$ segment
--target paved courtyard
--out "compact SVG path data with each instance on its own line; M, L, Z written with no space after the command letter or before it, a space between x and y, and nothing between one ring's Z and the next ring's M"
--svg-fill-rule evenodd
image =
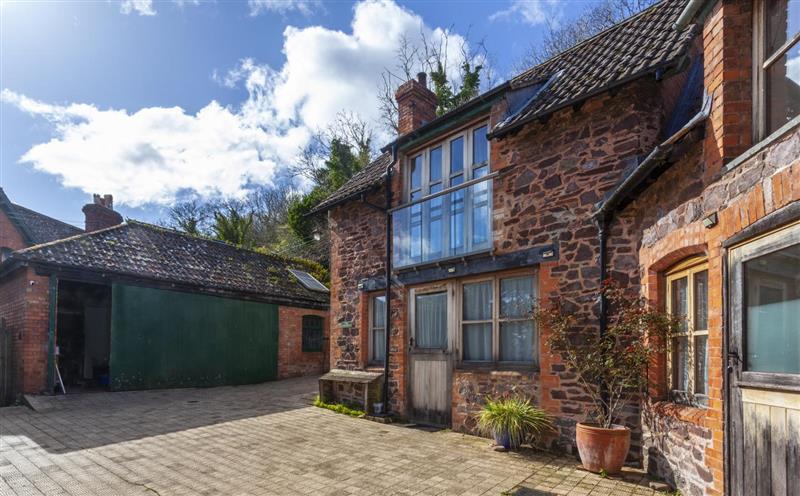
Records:
M309 406L316 389L316 379L296 379L251 386L120 393L98 393L49 398L37 403L38 412L25 407L0 408L0 495L166 495L423 494L609 495L654 494L640 474L631 471L623 479L605 479L579 470L575 461L538 453L495 453L489 449L487 440L444 431L432 432L352 418Z

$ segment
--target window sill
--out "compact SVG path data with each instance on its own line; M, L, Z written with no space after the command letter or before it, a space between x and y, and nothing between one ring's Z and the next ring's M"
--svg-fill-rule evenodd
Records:
M786 124L763 139L734 159L725 166L725 172L730 172L763 150L781 139L791 131L800 125L800 116L796 116Z
M536 366L529 364L520 364L510 363L506 364L495 362L487 362L483 363L479 362L462 362L456 365L456 371L471 372L509 372L532 373L539 372L540 369Z
M708 409L704 407L696 406L668 401L660 401L652 404L651 408L654 413L663 417L669 417L684 422L703 427L705 427L705 420Z
M376 363L372 362L374 363L368 363L365 368L366 371L371 372L378 372L383 373L384 371L384 365L381 363Z

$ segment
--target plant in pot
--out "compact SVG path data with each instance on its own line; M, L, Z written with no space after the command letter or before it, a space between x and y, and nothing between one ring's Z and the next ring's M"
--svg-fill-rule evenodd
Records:
M536 435L546 430L552 429L552 417L546 412L536 407L528 400L515 395L505 398L497 398L487 397L484 407L476 414L478 429L483 434L493 436L496 446L501 446L507 449L517 449L524 442Z
M669 335L678 329L679 320L654 308L641 298L636 298L609 281L602 286L600 297L605 298L609 309L607 326L604 333L582 331L573 315L557 302L552 307L536 311L536 320L550 331L547 343L552 353L561 357L562 361L574 374L591 400L587 413L588 421L576 424L576 442L583 467L592 472L616 473L621 470L630 446L630 429L620 424L620 415L624 408L645 394L648 383L648 365L663 351Z

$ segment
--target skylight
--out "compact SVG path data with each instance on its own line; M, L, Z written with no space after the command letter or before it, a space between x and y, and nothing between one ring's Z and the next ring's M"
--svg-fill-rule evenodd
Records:
M325 292L329 292L328 288L310 274L306 272L298 270L292 269L288 269L298 280L304 287L310 290L314 291Z

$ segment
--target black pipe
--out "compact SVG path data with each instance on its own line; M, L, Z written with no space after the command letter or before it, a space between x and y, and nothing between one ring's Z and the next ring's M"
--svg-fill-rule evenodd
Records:
M600 290L601 288L599 307L599 328L600 336L604 336L607 329L607 300L605 295L604 286L606 278L606 267L607 263L606 256L607 229L608 225L608 218L605 214L595 218L598 230L599 254L599 268Z
M392 195L391 184L393 167L397 159L397 147L396 142L392 146L392 160L386 172L385 185L386 215L386 257L385 261L386 273L385 283L386 287L385 294L385 324L384 328L385 338L384 371L384 381L382 395L382 400L385 414L389 413L389 358L390 354L391 314L390 308L391 294L391 268L392 246L391 214L390 210L392 205Z

